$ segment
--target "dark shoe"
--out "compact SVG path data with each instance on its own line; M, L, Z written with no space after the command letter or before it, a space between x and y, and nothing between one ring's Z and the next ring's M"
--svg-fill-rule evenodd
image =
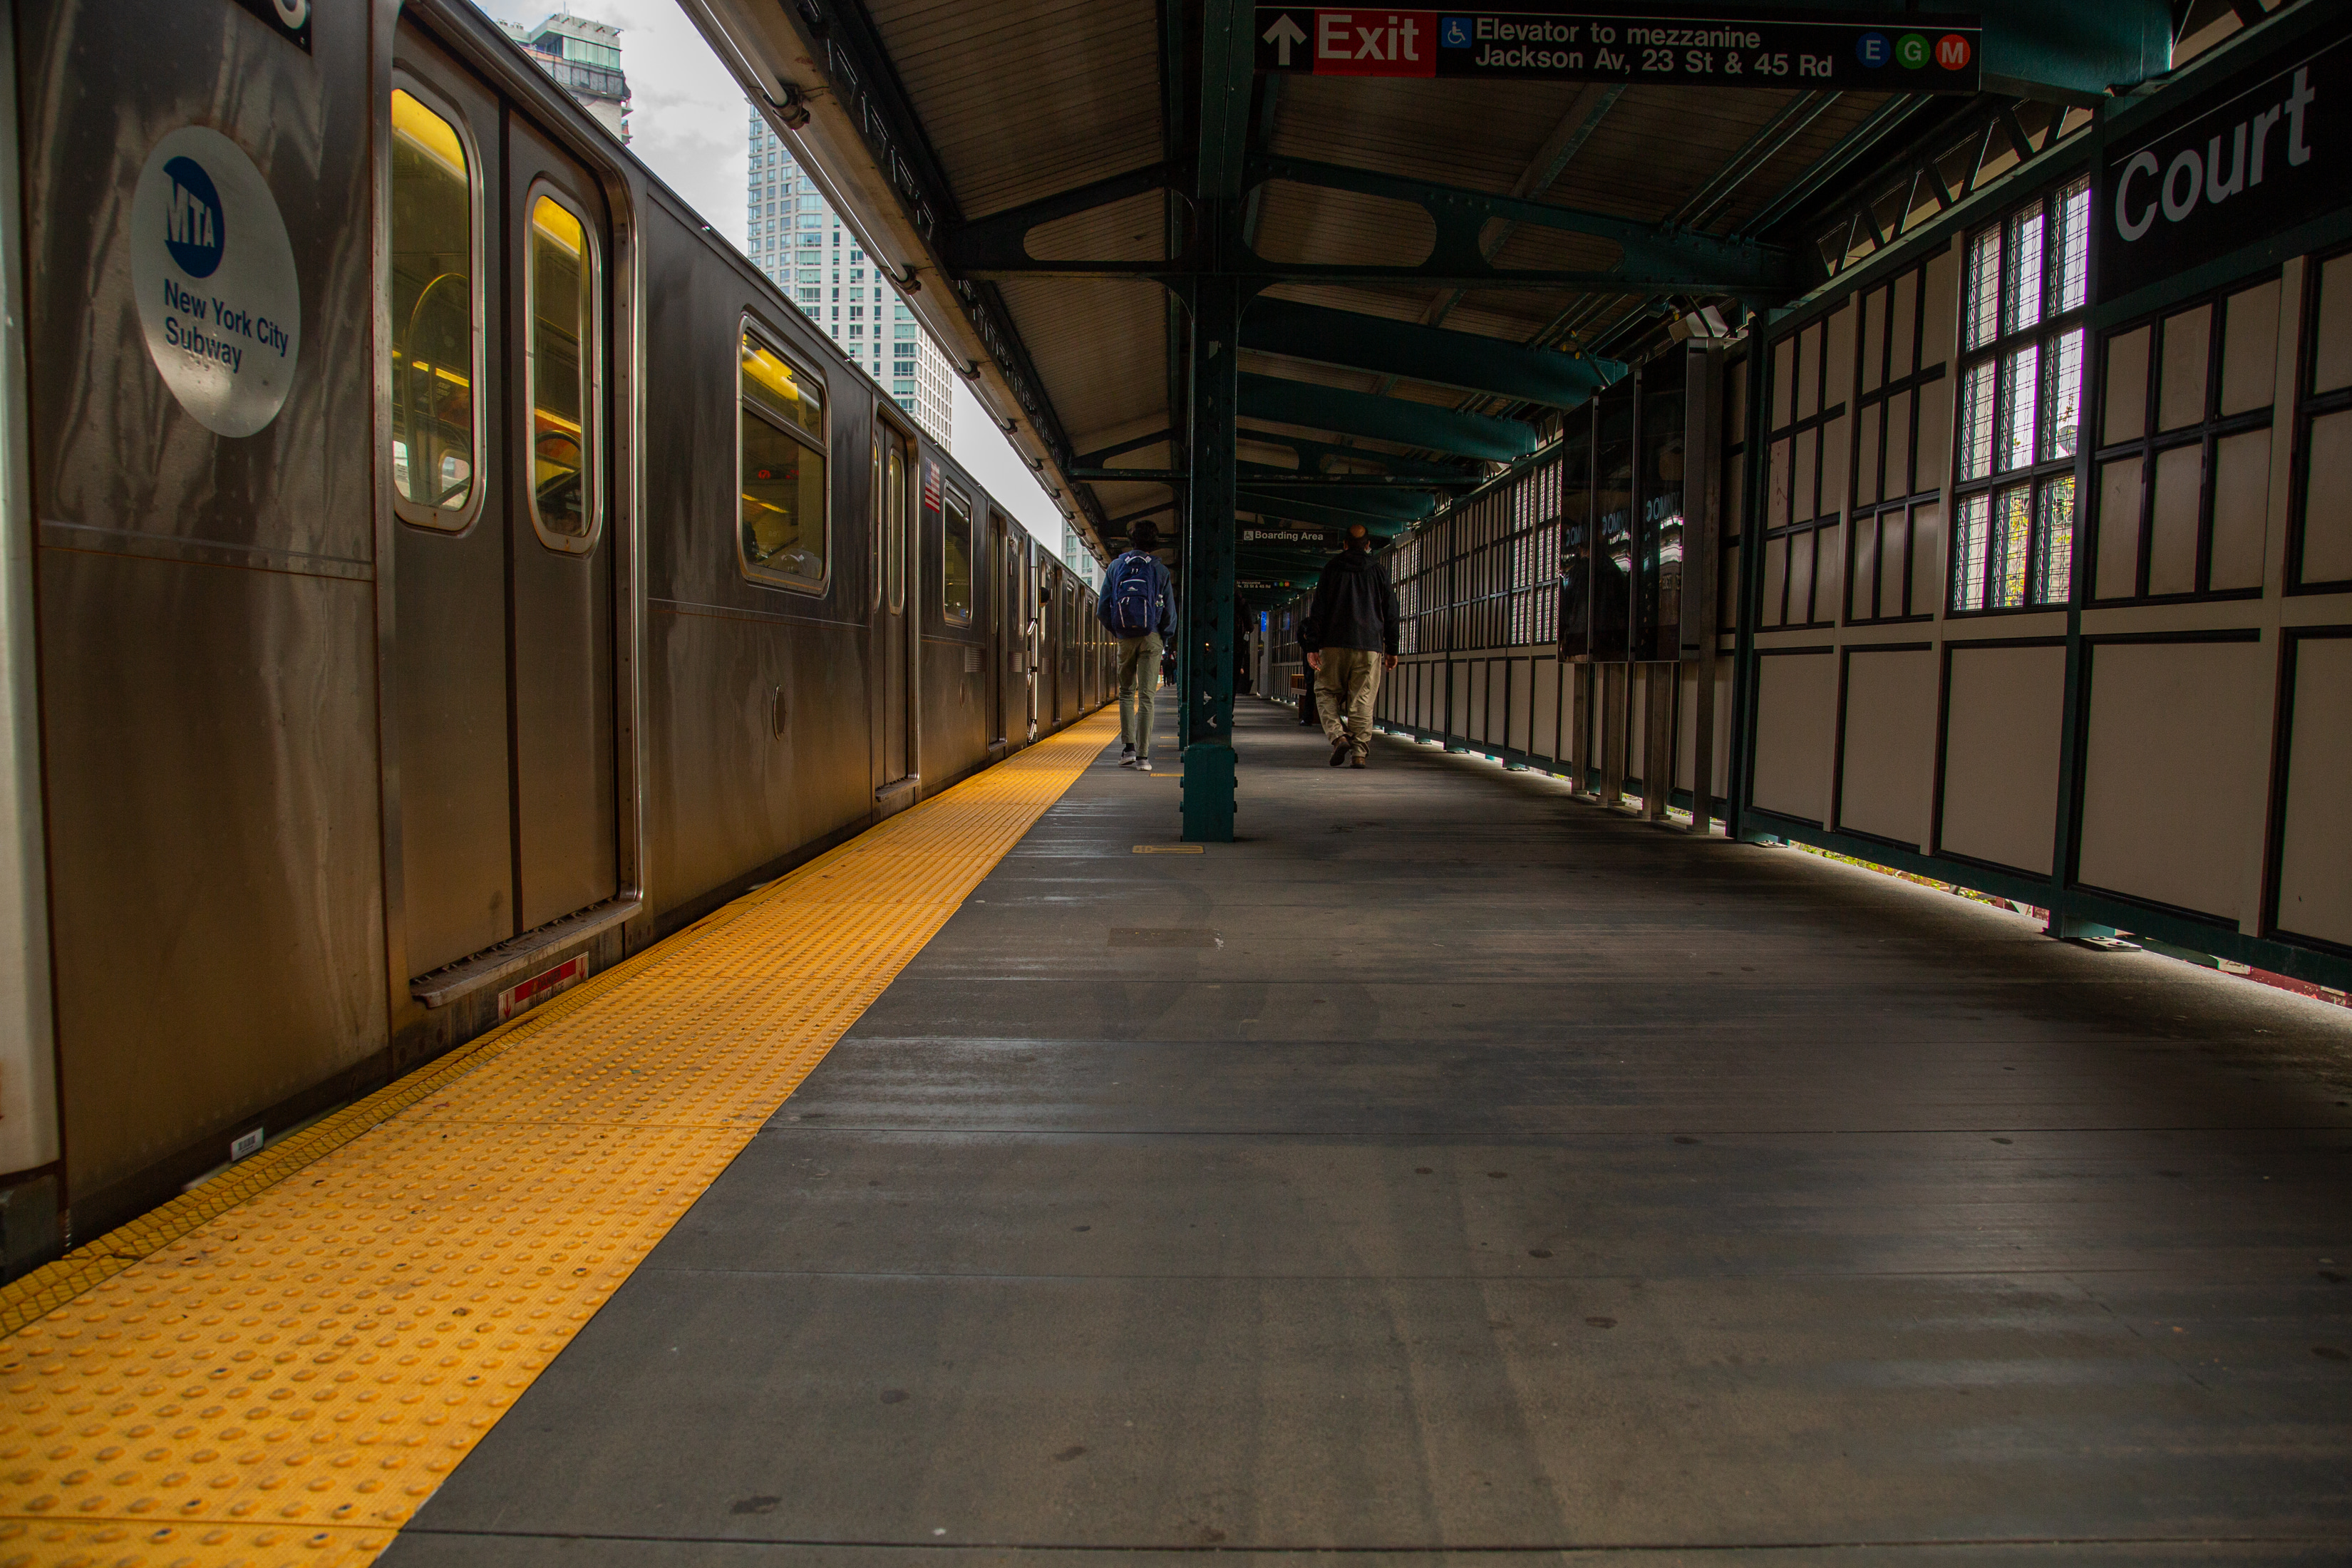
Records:
M1349 765L1353 768L1361 769L1367 767L1367 754L1360 750L1351 755Z
M1352 743L1345 739L1334 743L1328 765L1335 768L1347 764Z

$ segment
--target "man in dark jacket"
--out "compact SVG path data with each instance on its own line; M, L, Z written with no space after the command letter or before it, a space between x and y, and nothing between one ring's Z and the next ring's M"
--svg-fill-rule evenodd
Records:
M1308 617L1301 625L1301 642L1308 665L1317 671L1316 689L1320 720L1332 747L1329 766L1366 767L1375 703L1381 670L1397 666L1400 609L1392 588L1370 555L1366 530L1360 525L1349 528L1347 548L1323 569Z

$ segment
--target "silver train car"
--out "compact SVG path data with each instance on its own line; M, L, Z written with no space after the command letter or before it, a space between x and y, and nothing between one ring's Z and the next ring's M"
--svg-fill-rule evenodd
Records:
M1104 702L1111 682L1091 595L786 300L463 0L0 1L8 48L5 222L0 596L0 1250L12 1275L139 1212L229 1160L394 1078Z

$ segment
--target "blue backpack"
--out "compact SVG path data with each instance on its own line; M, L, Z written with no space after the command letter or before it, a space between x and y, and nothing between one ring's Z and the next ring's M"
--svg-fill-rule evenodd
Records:
M1139 552L1131 552L1116 561L1099 602L1099 616L1106 627L1120 638L1139 638L1155 631L1158 620L1155 584L1154 558Z

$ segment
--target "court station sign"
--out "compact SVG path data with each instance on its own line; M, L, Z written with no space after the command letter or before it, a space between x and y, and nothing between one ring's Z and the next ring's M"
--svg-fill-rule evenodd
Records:
M1594 81L1643 85L1827 89L1843 91L1975 93L1979 90L1982 34L1977 16L1908 13L1863 20L1850 14L1654 11L1569 5L1440 11L1264 5L1255 9L1256 65L1260 70L1330 76L1439 77Z

